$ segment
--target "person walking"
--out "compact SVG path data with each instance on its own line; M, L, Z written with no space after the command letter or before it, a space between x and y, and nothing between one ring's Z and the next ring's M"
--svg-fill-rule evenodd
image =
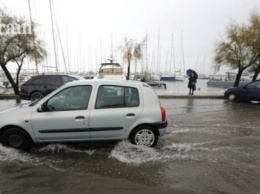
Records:
M196 90L196 86L197 78L194 73L195 72L192 72L190 77L189 78L188 86L189 90L189 95L193 95L194 91Z

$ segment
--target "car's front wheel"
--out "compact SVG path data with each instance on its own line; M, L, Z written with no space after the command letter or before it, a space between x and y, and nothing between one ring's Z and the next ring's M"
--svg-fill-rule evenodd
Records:
M233 102L237 100L237 95L234 93L230 93L228 96L228 100Z
M132 133L130 137L131 144L132 143L136 145L142 145L146 146L153 147L157 144L158 138L158 134L155 129L150 126L148 126L144 125L146 126L141 126L135 129Z
M32 93L30 97L31 101L37 100L43 98L43 94L40 92L36 91Z
M24 131L18 128L11 128L9 129L8 129L3 133L1 137L1 141L3 146L6 146L18 149L24 150L28 150L32 145L32 141L30 136Z

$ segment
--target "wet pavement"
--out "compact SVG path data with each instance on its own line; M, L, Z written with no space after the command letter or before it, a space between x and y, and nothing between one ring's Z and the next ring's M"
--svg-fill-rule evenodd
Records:
M169 124L167 134L160 139L158 145L154 148L135 146L126 141L112 142L91 142L83 144L55 144L34 146L28 153L9 148L0 145L0 193L133 193L232 193L236 194L253 193L260 193L260 117L260 103L231 103L221 99L160 99L162 105L166 108ZM0 100L0 111L16 106L16 100Z

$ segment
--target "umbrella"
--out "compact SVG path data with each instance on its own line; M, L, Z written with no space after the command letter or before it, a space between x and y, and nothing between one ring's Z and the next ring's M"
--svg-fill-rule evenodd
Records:
M187 69L189 70L186 70L186 75L189 77L191 77L192 73L194 73L195 77L196 80L198 78L198 74L196 73L197 72L191 69Z

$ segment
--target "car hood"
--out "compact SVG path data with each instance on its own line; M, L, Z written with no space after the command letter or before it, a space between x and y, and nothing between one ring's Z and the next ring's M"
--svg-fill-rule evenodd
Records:
M239 91L244 89L244 86L239 86L237 87L232 87L227 89L227 91Z
M22 104L16 107L0 112L0 127L2 127L2 124L5 123L14 124L18 122L18 121L22 119L23 120L30 119L31 112L32 108L32 106L28 106L31 104L29 103L25 103L27 104Z

